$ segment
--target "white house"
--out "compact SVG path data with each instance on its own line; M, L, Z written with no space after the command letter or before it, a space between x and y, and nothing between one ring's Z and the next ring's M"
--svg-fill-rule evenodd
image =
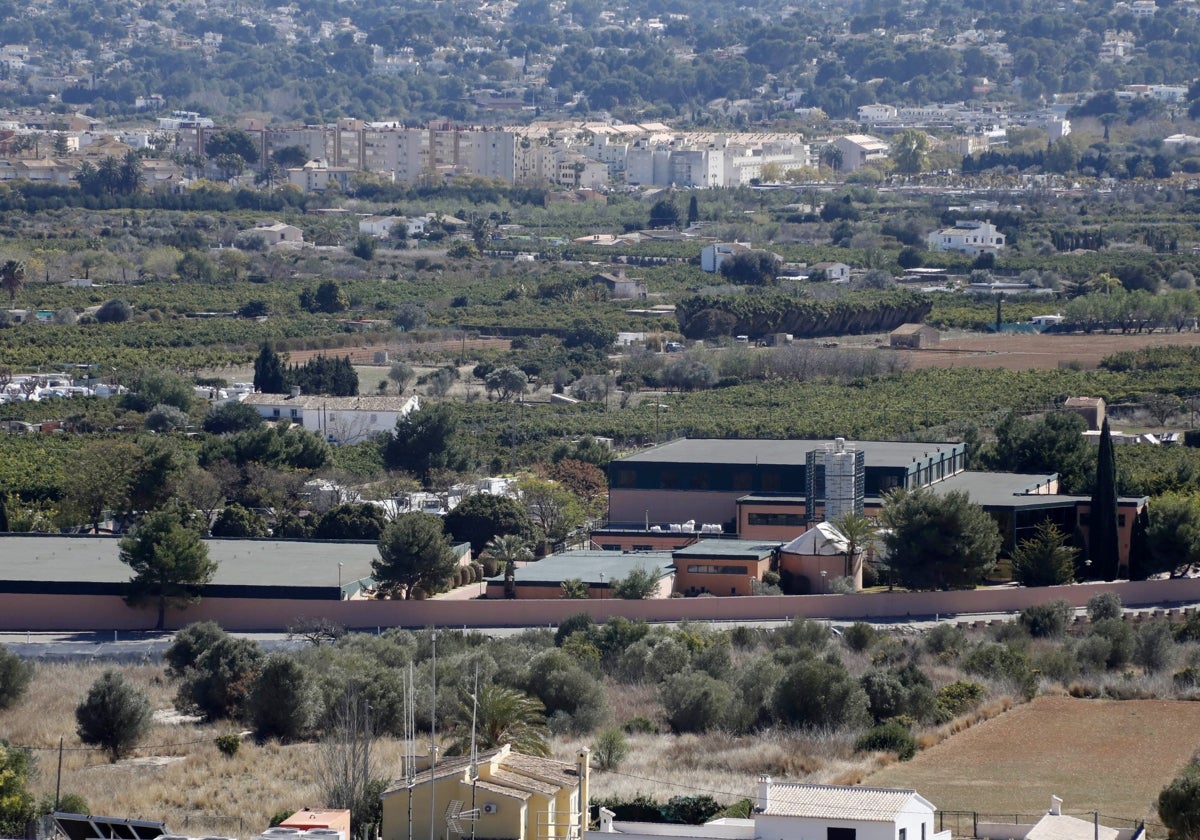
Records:
M994 225L986 221L970 220L957 221L954 227L940 230L929 234L927 242L931 250L960 252L973 256L986 252L996 253L1005 247L1005 236L999 233Z
M846 173L853 172L868 164L888 158L890 149L889 145L881 139L868 135L855 135L840 136L831 143L840 151L842 156L841 160L840 171Z
M751 819L719 819L700 826L621 822L614 821L612 811L601 809L600 831L585 832L584 840L612 840L607 835L622 834L629 840L776 840L950 840L951 831L934 832L936 807L913 790L787 783L775 783L766 775L759 778L757 804Z
M421 406L417 395L409 397L367 396L344 397L271 394L256 393L245 396L244 404L254 407L263 418L274 421L285 420L321 434L328 442L338 444L359 442L378 434L391 432L399 419Z
M303 234L300 228L292 225L276 221L265 221L260 223L247 234L261 237L268 247L284 243L303 243Z
M717 243L706 246L701 250L701 267L703 271L711 273L718 272L723 261L728 258L751 250L751 243L734 242L730 243Z
M385 237L391 234L394 227L399 224L407 225L407 220L400 216L370 216L359 220L358 226L360 234L378 237Z
M847 264L840 262L818 262L811 266L810 271L814 273L823 273L824 279L831 282L838 283L844 283L849 281L850 275L850 268Z

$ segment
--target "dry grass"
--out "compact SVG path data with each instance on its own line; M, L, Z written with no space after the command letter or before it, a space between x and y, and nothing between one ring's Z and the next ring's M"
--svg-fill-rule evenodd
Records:
M836 784L848 776L867 774L876 764L877 758L853 754L853 735L846 733L802 733L776 732L766 736L739 736L722 733L675 735L662 734L630 736L630 757L614 772L592 772L592 795L598 798L614 796L631 797L641 793L663 800L671 796L708 794L725 804L752 795L757 776L763 772L779 778ZM555 757L570 761L580 745L578 740L557 742L554 746Z
M317 805L312 768L317 749L311 744L282 745L272 742L259 745L248 739L233 759L220 755L213 742L214 736L231 731L228 724L167 723L159 713L150 734L132 757L112 765L99 752L82 748L74 729L74 709L92 683L108 666L119 670L148 693L156 712L172 710L174 686L164 679L158 666L38 665L29 696L15 708L0 713L0 735L14 743L35 747L38 773L30 786L36 796L54 795L58 737L64 737L62 792L82 795L93 813L166 821L171 829L194 835L213 834L251 836L266 828L270 817L278 811ZM382 772L394 774L401 748L397 742L385 741L378 746Z
M1124 701L1081 700L1065 696L1043 696L922 751L910 762L893 764L868 777L871 785L914 787L943 810L973 810L986 813L1037 813L1043 809L1052 793L1063 797L1070 811L1098 808L1106 816L1155 819L1155 801L1159 792L1191 758L1200 728L1200 704L1175 701L1145 700Z

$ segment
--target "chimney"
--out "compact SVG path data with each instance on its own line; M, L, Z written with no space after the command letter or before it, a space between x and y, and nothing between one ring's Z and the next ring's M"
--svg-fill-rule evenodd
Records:
M584 747L578 752L579 803L580 801L579 823L578 827L579 831L578 837L582 838L589 827L590 819L590 748ZM608 831L612 832L611 823L613 814L610 813Z
M1063 799L1055 795L1051 795L1051 800L1050 815L1061 815L1061 807L1063 803Z
M763 774L758 777L758 796L757 809L760 813L768 811L770 804L770 791L772 783L772 778L768 775Z
M296 398L300 396L301 390L300 386L293 385L291 389L291 397Z
M613 824L613 820L616 813L604 807L599 808L600 830L601 833L614 833Z

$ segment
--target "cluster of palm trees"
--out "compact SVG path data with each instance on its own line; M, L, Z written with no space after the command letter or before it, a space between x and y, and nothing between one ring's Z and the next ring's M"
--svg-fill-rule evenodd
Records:
M132 195L139 192L145 187L146 179L141 160L134 151L130 150L120 161L111 156L105 157L98 166L86 162L81 165L77 176L81 191L88 195L105 196Z

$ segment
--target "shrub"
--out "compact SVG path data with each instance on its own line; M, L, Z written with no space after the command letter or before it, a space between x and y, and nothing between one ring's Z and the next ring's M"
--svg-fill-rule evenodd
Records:
M601 732L592 745L592 753L597 763L598 768L605 771L618 769L628 755L629 751L629 746L624 733L620 729L610 728Z
M899 714L904 710L907 691L896 675L876 670L866 672L861 678L860 682L867 696L871 715L875 722L882 722Z
M33 668L32 664L24 662L21 658L0 644L0 709L7 709L17 704L23 697L27 690L33 675Z
M224 757L230 758L234 757L240 749L241 739L239 735L235 734L227 734L218 736L214 740L214 744Z
M660 693L668 724L676 733L709 731L722 725L733 698L733 692L727 684L701 672L690 671L683 673L677 673L667 678Z
M1200 668L1193 666L1189 666L1173 674L1173 683L1176 690L1189 690L1200 686Z
M176 696L176 706L184 710L200 713L210 720L225 718L239 718L245 706L247 696L262 662L263 655L257 644L250 640L225 636L210 646L187 672Z
M787 670L775 690L773 703L776 714L781 722L806 728L832 728L863 725L869 721L869 704L863 688L848 674L843 666L822 660L810 659L795 664Z
M119 673L107 670L90 688L86 697L76 708L77 732L82 742L101 746L108 755L110 762L114 763L131 751L150 729L153 715L146 694L131 684Z
M1110 646L1106 662L1106 667L1111 670L1123 667L1129 663L1134 653L1135 643L1134 635L1130 626L1120 619L1105 619L1094 623L1092 636L1102 638L1108 641Z
M1037 671L1049 679L1058 681L1066 684L1078 677L1080 672L1080 664L1075 652L1066 646L1047 651L1035 657L1033 664Z
M860 752L877 751L895 752L901 761L908 761L915 755L917 748L917 742L907 727L897 721L890 721L870 729L858 738L855 744L855 750Z
M662 809L663 815L668 823L691 825L703 825L722 811L722 806L712 797L707 795L673 796Z
M132 315L132 310L129 304L120 299L110 299L102 304L93 317L100 323L117 323L127 321Z
M1200 613L1192 613L1176 628L1175 635L1177 641L1182 642L1200 641Z
M1112 650L1112 644L1107 638L1097 635L1091 635L1081 640L1075 651L1077 661L1084 670L1090 672L1105 671L1108 667L1107 663Z
M861 622L855 622L843 631L843 641L850 650L857 652L865 651L874 641L878 632L868 624Z
M966 647L966 636L957 625L949 623L937 625L925 634L924 643L926 650L930 653L944 658L959 656Z
M957 681L944 686L937 691L937 702L939 707L952 717L960 715L974 708L986 695L986 689L978 683L963 681Z
M968 673L999 680L1010 680L1016 682L1023 682L1029 674L1028 659L1026 655L1005 644L991 643L984 643L979 645L969 653L962 667Z
M560 647L573 634L581 631L586 633L594 627L594 621L589 613L581 612L564 618L560 623L555 633L554 641L556 646Z
M1118 593L1106 592L1092 596L1087 603L1087 612L1090 620L1094 622L1106 619L1114 619L1122 617L1122 604Z
M1133 661L1148 672L1156 672L1166 669L1170 665L1174 655L1174 645L1172 628L1166 623L1159 621L1142 626L1137 633L1134 644Z
M652 721L644 717L639 716L629 719L624 725L624 730L630 734L649 734L657 732L657 728Z
M813 620L797 617L792 623L775 631L772 639L781 646L800 648L806 648L816 652L824 648L829 638L829 631L826 625Z
M1059 638L1064 634L1074 615L1074 610L1071 604L1064 600L1058 600L1047 603L1028 607L1021 612L1019 620L1034 638Z
M177 632L171 644L164 653L163 657L167 665L167 674L174 677L182 677L187 669L195 664L202 654L216 643L228 635L219 625L211 621L191 623Z
M1171 836L1185 840L1192 840L1200 835L1200 767L1193 763L1186 768L1182 774L1161 791L1158 800L1158 813L1164 825L1170 830Z
M248 697L247 708L250 722L258 738L263 739L275 737L283 741L295 740L306 735L318 719L320 712L319 698L315 687L308 678L306 669L290 654L278 653L268 657L255 678Z

